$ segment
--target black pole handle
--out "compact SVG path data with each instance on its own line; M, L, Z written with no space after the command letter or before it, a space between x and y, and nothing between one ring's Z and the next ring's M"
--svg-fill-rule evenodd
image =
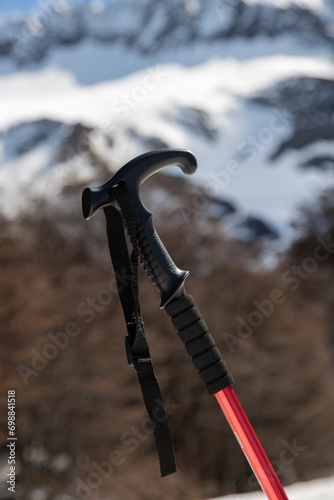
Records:
M163 168L174 165L178 166L187 174L193 174L197 167L196 159L190 151L170 149L149 152L136 158L125 165L110 179L100 187L92 188L86 188L83 193L82 202L84 218L89 219L101 208L112 205L120 210L126 226L134 220L129 221L116 201L116 187L125 184L135 209L137 230L137 241L141 261L154 284L161 294L161 307L166 310L186 349L207 388L210 395L233 384L234 382L207 327L193 301L192 297L186 294L184 287L184 282L189 273L178 269L172 260L154 228L152 220L152 214L142 203L139 193L139 187L147 178Z
M169 302L182 293L184 282L189 272L178 269L170 257L153 226L152 214L144 205L140 197L139 189L141 184L149 177L155 173L167 167L175 165L181 168L183 172L189 175L195 172L197 167L197 162L195 157L190 151L174 149L161 149L141 155L130 161L114 174L114 176L101 186L93 188L85 188L82 197L82 206L84 218L89 219L100 209L110 205L117 205L115 198L112 193L112 189L124 182L127 189L130 193L138 221L138 244L141 261L161 296L161 308Z

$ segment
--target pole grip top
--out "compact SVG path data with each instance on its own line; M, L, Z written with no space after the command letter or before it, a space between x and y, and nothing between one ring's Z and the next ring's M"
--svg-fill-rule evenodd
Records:
M87 188L83 191L82 200L82 208L85 219L89 219L100 209L112 205L120 211L124 219L124 214L116 201L114 194L117 189L124 184L131 196L138 222L137 235L137 242L141 261L149 276L161 295L161 307L165 307L165 305L183 291L183 285L188 273L177 268L160 239L153 225L152 214L144 205L141 199L139 190L140 186L148 177L161 170L170 166L179 166L183 172L189 175L196 171L197 163L195 156L189 150L169 149L159 149L139 156L130 161L120 169L105 183L99 187ZM126 226L128 221L124 221Z
M88 220L100 209L112 204L112 197L109 191L118 184L123 181L132 195L135 205L143 205L140 199L139 192L140 185L149 177L161 170L170 166L178 166L185 174L190 175L196 171L197 167L197 162L195 157L189 150L170 149L165 149L155 150L141 155L133 159L127 163L120 169L105 183L99 187L89 188L85 189L82 196L82 206L84 218Z

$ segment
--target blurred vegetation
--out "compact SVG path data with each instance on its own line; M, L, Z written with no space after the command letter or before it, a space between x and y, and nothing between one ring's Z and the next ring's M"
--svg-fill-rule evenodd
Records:
M214 398L208 396L165 313L159 310L159 295L142 271L140 285L143 314L157 376L170 411L170 424L175 446L178 469L177 475L161 479L152 435L147 425L145 409L134 370L127 365L124 349L125 326L118 298L113 291L103 305L103 290L115 290L102 213L88 223L82 219L80 207L81 185L77 184L63 193L67 201L63 209L50 208L46 203L37 202L33 210L16 222L1 221L0 265L1 369L1 404L6 401L7 389L17 390L17 452L21 467L18 479L19 497L26 499L125 499L129 500L206 498L234 492L248 491L258 488L248 465ZM147 203L156 213L157 228L169 252L179 267L191 271L187 286L207 323L236 381L235 391L284 484L333 474L334 417L333 368L334 261L332 255L322 261L293 289L294 266L302 266L318 244L317 237L334 233L333 193L325 193L318 206L302 211L300 237L274 270L249 270L258 250L216 235L220 223L198 209L187 222L182 221L180 206L161 208L158 200L149 199L153 189L172 197L176 195L190 207L194 196L185 182L158 175L147 184ZM35 353L50 355L44 367L22 376L18 372L19 364L31 368ZM46 350L46 345L55 343L49 334L61 339L66 330L77 335L67 335L67 346ZM86 315L89 298L97 300L98 310ZM1 441L5 443L7 434L5 414L1 421ZM269 310L261 316L251 314L266 304ZM7 487L3 483L0 498L6 498ZM280 297L271 309L267 302L276 297ZM241 323L248 324L242 336L239 329ZM6 460L7 452L4 443L1 457Z

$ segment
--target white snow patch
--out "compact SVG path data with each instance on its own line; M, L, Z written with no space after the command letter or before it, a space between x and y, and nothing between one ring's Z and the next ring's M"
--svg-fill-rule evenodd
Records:
M325 478L307 482L297 483L293 485L286 487L285 490L289 500L329 500L333 498L334 486L334 478ZM213 499L211 500L263 500L266 496L261 492L252 493L235 495L229 495Z
M200 65L187 67L177 64L170 64L148 67L124 77L85 87L74 79L71 73L56 67L33 72L23 71L0 78L0 96L7 96L1 102L0 129L4 130L15 123L43 118L54 119L69 124L79 122L96 128L96 135L107 134L115 141L110 151L110 159L120 166L136 155L146 151L145 144L131 142L128 132L130 128L146 138L158 137L170 146L192 150L198 159L199 169L192 179L204 187L208 193L229 198L241 213L263 218L280 230L284 240L289 240L292 233L289 227L297 206L304 201L312 202L321 189L334 184L333 173L316 170L301 170L298 165L312 147L316 150L325 145L313 144L302 150L288 150L274 162L269 159L281 141L289 137L291 125L284 112L251 104L243 99L284 79L301 76L334 78L334 68L331 60L326 58L278 55L242 61L234 58L213 58ZM0 170L0 181L2 206L11 206L7 196L13 196L16 186L29 186L48 161L47 150L41 146L18 159L16 163L5 163ZM217 139L212 141L172 118L185 106L205 112L217 133ZM109 155L103 145L103 156ZM326 148L332 148L327 141ZM41 185L46 187L44 179Z

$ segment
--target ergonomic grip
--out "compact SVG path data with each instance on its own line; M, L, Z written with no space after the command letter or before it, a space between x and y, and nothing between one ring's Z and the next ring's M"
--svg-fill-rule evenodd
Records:
M164 308L168 302L172 300L180 294L183 290L184 282L190 272L181 270L175 265L160 239L153 225L151 213L147 212L147 217L144 223L140 223L137 235L137 240L140 258L142 264L148 275L158 290L161 296L161 302L160 307Z
M173 325L178 332L179 337L185 345L186 350L205 385L210 395L213 395L225 388L233 385L234 381L225 363L222 359L219 351L215 344L213 339L209 332L206 324L202 319L199 311L195 305L191 295L186 294L168 303L164 308L170 317Z

